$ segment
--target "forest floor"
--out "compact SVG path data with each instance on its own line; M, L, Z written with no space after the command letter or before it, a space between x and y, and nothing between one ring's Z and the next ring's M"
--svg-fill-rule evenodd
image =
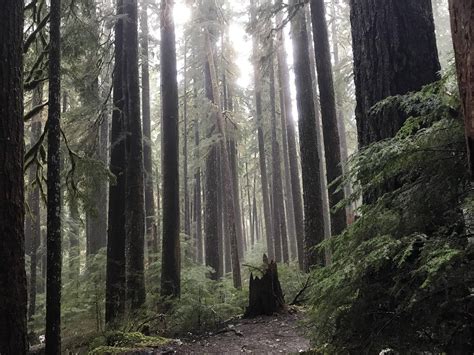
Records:
M178 341L169 344L160 349L154 349L153 354L175 353L179 354L190 353L200 354L207 353L217 354L221 353L296 353L309 350L310 346L309 340L303 336L300 322L304 316L302 312L287 312L287 313L270 316L264 316L251 319L239 319L229 323L226 328L203 337Z

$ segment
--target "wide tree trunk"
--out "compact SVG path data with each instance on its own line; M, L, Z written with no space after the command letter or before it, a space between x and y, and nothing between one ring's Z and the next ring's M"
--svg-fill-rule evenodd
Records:
M141 9L140 24L141 36L140 40L141 54L142 109L143 131L143 148L145 179L145 201L146 231L146 238L148 253L148 259L150 263L156 259L153 255L158 254L158 248L157 233L155 233L156 223L156 218L154 198L154 184L151 139L151 124L150 101L150 86L149 63L149 54L148 43L149 39L148 18L148 0L141 0Z
M319 87L320 102L325 152L325 158L328 189L329 207L332 212L330 218L332 235L338 235L344 230L347 224L345 210L341 209L334 211L335 207L344 199L344 189L337 190L338 186L331 183L342 175L341 155L339 137L339 130L337 117L330 49L327 24L325 14L325 6L323 0L311 0L311 19L313 30L314 49Z
M47 181L47 273L46 300L46 354L61 354L61 281L62 259L61 220L61 194L60 173L61 169L60 158L60 115L61 109L60 92L61 88L60 77L61 73L60 62L61 57L60 46L61 0L52 0L50 10L49 90L48 121L48 155L47 162L48 166Z
M305 258L304 266L306 270L315 265L321 265L325 263L322 254L314 249L324 238L323 210L318 149L318 138L316 130L316 119L313 98L313 93L310 70L308 43L308 35L306 30L304 8L300 5L296 5L296 0L292 0L290 4L294 8L295 13L291 21L291 26L293 41L293 51L295 78L295 83L297 94L297 103L299 118L298 123L300 142L301 162L303 182L304 217L304 236Z
M138 309L145 301L144 258L145 219L143 147L143 141L140 111L140 99L138 53L138 23L137 4L136 0L124 0L124 13L126 17L124 23L124 56L126 64L126 89L125 93L127 128L128 135L127 139L126 210L126 245L127 301L132 310Z
M123 4L122 0L117 1L117 19L115 25L115 66L113 78L113 104L111 138L111 149L110 170L116 178L115 184L111 185L109 191L108 230L106 275L106 306L105 313L106 323L110 328L119 323L124 314L126 281L125 268L125 206L126 180L125 176L126 166L126 146L123 137L125 132L124 101L124 88L123 77L124 73L123 46Z
M161 18L161 83L162 105L162 154L163 208L162 270L161 277L161 296L180 297L180 276L181 262L179 232L180 228L179 203L179 132L178 128L179 114L176 56L176 48L173 15L173 0L161 0L161 7L162 11Z
M430 0L387 0L382 2L377 0L351 0L351 23L354 58L354 76L357 103L356 114L358 137L360 147L364 147L370 144L395 135L408 117L398 109L387 109L375 115L369 113L372 106L389 96L397 95L419 90L423 86L437 80L440 67L437 51L431 2Z
M0 91L0 233L0 299L0 354L26 354L28 346L26 337L27 331L27 291L24 252L24 188L23 159L24 154L23 93L23 62L23 12L24 2L11 0L2 3L2 9L0 14L0 80L2 87Z
M465 124L467 147L471 180L474 180L474 22L474 0L450 0L449 3L450 8L452 33L455 52L456 63L460 95L463 109Z
M283 95L285 111L285 120L288 142L288 148L289 168L291 183L291 188L293 203L298 260L300 269L303 270L304 260L304 226L302 194L299 170L297 149L296 132L292 109L292 101L290 87L289 67L287 61L287 55L285 49L285 38L282 32L280 36L279 45L277 51L279 72L281 79L281 88ZM277 23L282 24L282 18Z

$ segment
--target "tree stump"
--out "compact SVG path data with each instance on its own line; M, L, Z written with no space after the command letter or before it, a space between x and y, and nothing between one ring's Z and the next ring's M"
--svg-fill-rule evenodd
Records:
M249 288L249 304L244 315L244 318L249 318L261 315L271 315L284 309L285 305L284 297L278 277L277 265L273 260L269 263L266 255L263 256L264 268L263 277L254 277L252 272L250 277Z

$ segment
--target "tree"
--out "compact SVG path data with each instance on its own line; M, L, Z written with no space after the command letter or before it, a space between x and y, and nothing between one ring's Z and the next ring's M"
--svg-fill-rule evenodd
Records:
M0 258L0 292L2 300L0 304L0 354L26 354L28 345L26 337L27 331L27 297L24 252L24 188L23 165L24 146L23 137L24 132L23 115L23 58L23 11L24 3L20 1L8 1L3 3L3 8L0 14L0 56L2 60L0 66L0 78L2 85L0 92L0 154L0 207Z
M258 146L260 171L261 175L262 195L264 211L264 215L265 231L268 255L270 260L275 260L275 252L273 242L273 236L270 206L270 197L268 185L267 167L266 163L264 135L263 131L262 110L261 76L259 69L259 36L257 32L252 37L253 46L254 83L255 116L257 128ZM255 0L251 0L251 21L255 24L257 20Z
M324 239L324 230L322 200L319 165L318 146L312 84L310 73L308 42L308 35L306 31L304 9L293 0L290 4L293 11L291 26L293 41L293 52L296 90L297 94L297 103L299 118L298 123L300 142L301 162L303 182L304 216L304 225L305 269L308 270L311 266L324 264L324 260L321 254L313 249Z
M332 235L339 235L345 228L347 223L344 209L334 210L339 203L344 199L344 189L337 189L337 185L331 184L342 175L341 152L339 140L339 131L336 107L329 40L328 31L325 14L325 6L323 0L311 0L311 14L313 33L314 48L318 78L320 98L321 116L323 131L327 179L329 194L329 206L332 211L331 219Z
M125 88L125 93L124 97L126 106L127 136L126 203L126 264L127 300L130 304L132 310L138 309L145 302L144 255L145 217L143 151L143 143L140 110L139 70L138 59L138 25L137 2L133 0L124 0L124 13L126 17L124 23L124 40L123 53L126 65Z
M389 96L397 95L419 90L423 86L437 80L440 67L437 51L431 3L430 0L411 1L407 0L390 0L382 2L371 0L351 0L351 22L354 58L354 76L357 103L356 114L359 147L365 147L371 143L392 137L396 134L408 116L397 109L386 109L378 114L373 114L369 111L376 103Z
M179 156L179 135L178 131L179 109L177 78L175 35L173 17L173 0L161 0L161 80L162 108L162 166L163 224L161 288L161 296L180 297L180 265L179 216L179 166L178 162Z
M145 176L145 205L146 227L146 238L149 254L156 254L158 250L157 236L154 232L156 215L155 214L153 166L152 161L151 134L150 94L149 53L148 43L149 41L148 16L148 0L142 0L141 5L141 71L142 93L142 109L143 131L144 140L143 143L143 149ZM155 259L149 257L149 261Z
M115 175L116 182L110 186L109 193L108 232L106 278L106 309L105 314L106 324L112 327L116 325L124 315L126 282L125 267L125 207L126 159L124 103L124 88L123 79L124 71L123 50L123 0L118 0L117 5L117 19L115 25L115 46L114 50L115 64L113 79L113 102L114 108L112 114L111 145L110 171Z
M61 225L61 192L60 173L61 165L60 148L61 82L61 55L60 48L61 0L52 0L50 8L49 90L48 121L47 125L48 133L48 154L47 163L48 167L47 178L47 274L46 301L46 346L45 350L47 354L61 354L61 282L62 260Z
M292 102L290 88L290 82L289 69L287 61L287 55L285 49L285 38L283 32L279 30L278 37L278 41L279 45L277 49L278 69L279 77L283 100L284 111L282 113L284 116L284 125L286 129L287 135L289 171L291 186L291 196L293 200L293 210L294 215L298 262L301 270L304 268L304 232L303 209L302 195L297 152L296 130L293 118L292 107ZM277 22L278 26L282 27L283 21L282 17L280 14Z
M214 60L215 56L213 47L210 36L212 35L207 27L205 34L206 65L209 69L209 76L212 93L212 98L211 103L213 104L212 113L216 120L217 131L221 136L219 148L223 157L222 162L224 191L225 216L225 220L229 229L229 238L231 246L233 284L235 288L240 289L242 286L241 281L240 264L238 250L237 232L236 221L236 215L234 202L236 197L233 192L233 188L231 167L227 143L226 127L221 108L216 68Z
M474 1L470 0L461 1L457 0L449 0L452 32L455 52L456 64L458 76L458 81L464 116L468 157L471 180L474 180L474 106L473 102L474 82L472 57L474 57L474 26L472 22L474 11Z
M275 252L276 260L289 263L289 255L287 233L287 227L283 191L281 172L280 152L280 148L277 137L277 124L275 82L274 62L272 56L269 60L269 84L271 119L272 120L271 127L272 163L272 177L273 181L272 185L273 189L273 227L275 242ZM273 37L270 40L270 53L273 53Z
M26 232L30 234L30 244L29 248L30 262L30 281L28 293L29 304L28 311L28 319L32 319L36 311L37 277L38 253L37 253L41 238L40 194L38 183L41 183L37 180L39 169L36 164L30 167L29 176L29 184L33 185L28 195L28 203L30 211L27 215ZM39 140L42 132L41 113L32 118L31 129L31 145L36 144ZM33 91L32 107L36 107L42 103L42 88L41 86Z

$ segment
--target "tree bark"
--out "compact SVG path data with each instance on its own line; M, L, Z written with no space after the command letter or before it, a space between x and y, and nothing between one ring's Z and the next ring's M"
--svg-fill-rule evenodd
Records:
M255 112L255 116L257 128L260 174L261 172L262 197L263 201L265 230L268 256L270 260L275 260L275 251L273 243L273 236L271 215L270 198L268 183L267 169L265 151L265 147L263 130L262 111L261 77L260 72L258 67L259 63L259 45L258 34L253 34L253 55L254 77ZM257 9L256 8L255 0L251 0L251 12L252 22L255 22Z
M178 88L177 83L176 49L173 15L174 0L161 0L161 7L162 11L161 18L161 83L162 105L162 122L163 126L162 133L163 145L162 164L163 222L161 292L162 296L180 297L180 274L181 262L179 232L180 227L179 220L179 134L178 126L179 114Z
M200 141L199 121L197 117L194 120L194 133L195 155L196 169L194 175L195 184L194 191L194 210L193 217L194 215L195 240L196 244L197 252L196 256L198 264L203 264L204 259L203 254L202 224L202 208L201 185L201 171L199 162L201 158L199 149ZM197 95L197 89L198 88L194 87L194 98L196 101ZM193 80L194 86L196 82Z
M344 189L337 190L337 185L331 184L342 175L342 164L339 137L339 133L334 88L329 40L327 24L325 14L325 6L323 0L311 0L311 16L313 32L314 49L319 87L321 112L325 152L326 171L327 177L329 205L331 212L331 229L332 235L338 235L344 230L347 224L345 212L342 208L335 210L336 206L344 199Z
M272 148L272 163L273 195L274 200L273 207L273 226L275 242L275 251L276 261L282 261L289 264L289 255L287 235L287 227L282 184L280 154L280 149L277 138L277 124L276 103L275 78L273 57L271 57L269 64L269 85L271 118L272 120L271 126ZM273 53L273 37L270 41L270 53Z
M469 167L471 176L471 180L474 180L474 23L474 0L449 0L451 20L451 24L458 79L459 88L464 116Z
M238 250L238 246L236 221L236 217L234 205L235 197L233 192L231 168L229 158L229 154L227 148L227 141L225 124L220 105L219 91L214 60L214 50L211 41L209 31L205 32L205 45L212 89L213 103L213 109L216 119L217 132L221 135L220 148L223 155L224 194L224 201L226 208L226 220L228 224L229 232L229 237L231 244L232 272L233 276L233 284L236 289L241 289L242 285L241 283L240 264Z
M188 241L191 235L190 217L190 213L189 206L190 202L188 186L188 114L187 105L188 105L187 94L187 43L185 39L184 48L184 66L183 70L184 76L183 112L183 119L184 123L183 132L183 159L184 157L183 166L183 177L184 199L184 232Z
M288 141L288 147L289 169L291 181L291 187L293 202L298 260L300 269L303 270L304 266L304 229L303 208L301 184L300 180L297 149L295 126L292 110L292 102L290 88L289 68L288 66L285 48L285 39L283 34L281 34L279 44L277 51L279 72L281 77L281 87L283 94L285 113L285 123ZM283 20L280 19L276 22L281 25Z
M140 19L141 39L140 43L141 51L141 67L142 97L142 109L143 131L144 140L143 141L143 151L145 175L145 196L146 238L148 253L148 258L149 262L155 261L158 250L157 234L153 231L156 227L156 216L154 198L154 187L153 166L151 142L151 125L150 102L150 86L149 63L149 52L148 43L149 39L148 16L148 0L141 0L141 15Z
M407 115L396 109L386 110L375 116L369 113L372 106L387 97L419 90L423 86L437 80L440 67L437 51L432 9L430 0L413 1L409 0L389 0L382 2L375 0L351 0L351 22L354 57L354 76L357 103L356 114L359 146L364 147L374 142L394 136L406 120Z
M141 307L145 301L144 258L145 221L143 142L140 109L140 99L138 53L138 23L137 4L136 0L124 0L124 13L126 17L124 24L124 56L126 64L126 89L125 93L127 128L127 139L126 210L126 266L127 298L131 310L135 310Z
M29 183L31 187L28 197L29 213L27 211L27 218L29 221L27 229L31 236L31 240L29 252L30 258L30 281L28 293L29 304L28 311L28 319L31 320L36 312L37 276L38 250L41 239L41 226L40 203L40 193L38 184L41 182L37 181L38 167L36 164L29 169ZM41 112L32 119L31 128L31 146L37 143L42 133ZM35 107L42 103L42 86L39 86L33 93L32 106Z
M61 56L60 47L61 0L52 0L50 10L49 90L48 121L48 154L47 163L48 167L47 180L47 276L46 299L46 354L61 354L61 272L62 268L61 213L61 197L60 174L61 169L60 158L60 116L61 108L60 93L61 87L60 76L61 72L60 63Z
M324 265L324 260L321 253L313 249L323 240L324 234L323 211L318 150L318 138L316 130L316 124L312 85L310 73L308 42L308 36L305 25L304 8L296 4L296 0L292 0L290 4L294 12L291 22L291 27L293 39L293 49L295 80L299 118L299 129L301 160L303 182L304 216L305 214L304 225L305 269L309 270L313 265Z
M126 236L125 227L126 159L125 131L124 102L124 84L123 79L124 73L123 46L123 0L117 0L117 19L115 25L115 66L113 78L113 104L111 138L111 149L110 170L116 179L115 184L111 185L109 191L108 230L106 275L106 310L105 314L106 324L110 327L116 327L124 315L125 305L126 274L125 269L125 242Z
M24 160L23 87L23 62L22 58L23 50L23 1L8 1L3 3L0 19L0 79L2 86L0 93L0 232L0 293L1 297L0 308L0 354L26 354L28 345L26 336L27 332L27 291L24 252L24 176L23 172Z

